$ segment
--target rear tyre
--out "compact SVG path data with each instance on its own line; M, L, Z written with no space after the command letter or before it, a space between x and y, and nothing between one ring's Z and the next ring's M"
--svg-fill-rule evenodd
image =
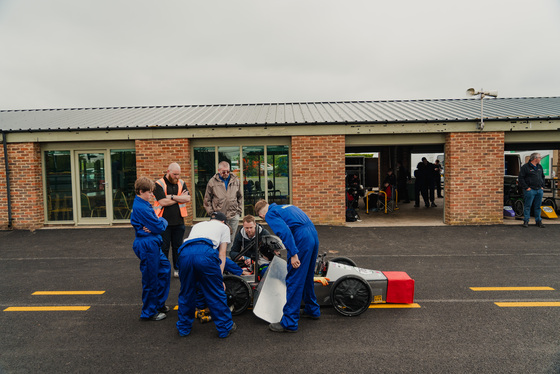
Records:
M227 299L227 303L230 308L233 307L232 311L232 315L238 315L244 312L250 305L252 300L252 296L253 292L249 284L244 280L240 277L235 275L224 275L223 279L226 289L225 291Z
M331 288L330 296L332 304L336 311L342 315L352 317L360 315L368 309L372 299L372 290L368 283L361 277L354 275L347 275L338 279Z

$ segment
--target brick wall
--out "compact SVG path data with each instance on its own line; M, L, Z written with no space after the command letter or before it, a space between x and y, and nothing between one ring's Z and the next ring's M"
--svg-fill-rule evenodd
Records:
M504 167L504 132L481 132L479 133L450 133L446 135L445 152L445 208L444 223L451 225L473 225L498 224L503 223L503 189Z
M24 229L33 230L42 226L44 221L43 192L40 147L38 143L13 143L7 145L10 174L10 188L12 208L12 227L15 229ZM8 223L7 186L3 146L0 145L0 162L1 166L0 179L0 188L2 192L0 196L0 229L8 229Z
M146 176L153 179L158 179L165 175L169 164L176 161L181 166L181 177L186 183L191 194L193 193L193 188L191 176L192 165L188 139L153 139L149 140L135 140L137 176ZM188 215L185 219L185 224L192 225L193 212L192 201L187 206Z
M345 138L343 134L333 136L292 136L292 190L293 194L292 203L307 213L315 224L324 225L341 225L345 223Z

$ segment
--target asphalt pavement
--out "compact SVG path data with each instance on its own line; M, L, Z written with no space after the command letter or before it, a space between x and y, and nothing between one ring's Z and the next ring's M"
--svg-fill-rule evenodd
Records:
M363 268L387 271L406 271L415 281L415 308L370 309L358 317L343 317L330 307L324 307L319 321L302 319L297 334L285 334L268 331L267 323L254 316L250 310L234 318L239 330L226 339L219 339L212 323L196 323L189 337L180 338L175 328L177 312L173 311L161 322L139 322L141 302L141 276L132 247L134 236L132 228L74 229L43 229L35 231L0 231L0 373L297 373L560 373L560 253L560 225L550 225L545 228L500 225L472 227L318 227L321 251L333 256L347 256ZM39 291L99 291L93 294L71 295L35 294ZM180 281L172 278L169 305L176 306ZM75 307L74 311L16 311L20 308ZM480 292L473 287L494 287Z

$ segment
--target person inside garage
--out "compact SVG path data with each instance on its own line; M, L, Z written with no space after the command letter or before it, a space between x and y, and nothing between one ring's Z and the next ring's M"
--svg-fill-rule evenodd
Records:
M540 163L541 157L540 153L532 153L529 158L529 161L521 167L518 179L519 185L524 193L524 217L522 227L528 227L532 206L533 208L536 225L541 228L545 227L542 222L541 213L541 207L543 195L543 191L545 184L545 180L544 171Z
M269 330L276 332L297 332L300 315L300 308L302 299L305 305L301 315L315 319L320 318L320 308L314 290L314 269L317 258L319 245L318 235L314 225L307 215L300 209L292 205L278 205L274 203L269 205L265 200L259 200L255 206L255 212L268 223L270 227L282 241L288 252L287 256L288 260L286 282L287 291L286 298L286 303L283 308L283 315L280 322L269 324Z
M135 190L136 194L130 219L131 224L135 231L135 239L133 245L133 249L136 255L140 260L140 270L142 274L142 298L143 304L140 319L147 321L159 321L166 318L166 314L170 309L165 304L170 288L170 279L169 274L171 266L169 261L160 248L162 241L161 234L167 228L168 224L164 218L159 218L155 213L149 201L152 197L155 184L152 180L146 177L139 177L135 183Z

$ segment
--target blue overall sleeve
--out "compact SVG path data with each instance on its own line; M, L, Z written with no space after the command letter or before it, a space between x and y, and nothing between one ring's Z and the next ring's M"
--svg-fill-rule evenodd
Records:
M267 223L277 236L281 239L287 250L288 255L288 259L295 255L299 253L299 251L296 245L291 229L283 218L280 213L280 208L275 204L271 204L273 205L269 205L269 209L265 217Z
M226 261L224 270L233 274L239 276L243 273L243 270L232 260L228 257L226 257Z
M143 200L138 197L136 197L134 202L133 209L131 216L131 223L135 228L137 236L148 236L150 233L143 234L143 227L145 227L152 232L150 234L160 234L167 228L168 222L163 218L159 218L155 213L150 203Z

